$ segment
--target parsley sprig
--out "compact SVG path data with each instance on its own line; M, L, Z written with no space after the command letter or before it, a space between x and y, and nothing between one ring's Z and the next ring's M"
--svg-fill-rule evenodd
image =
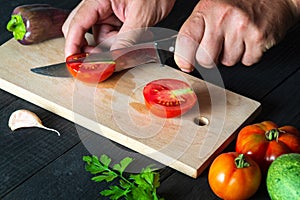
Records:
M86 163L85 170L96 176L91 179L96 182L103 182L101 181L111 182L117 178L119 179L119 185L113 185L109 186L109 189L106 189L100 192L101 195L108 197L112 200L117 200L121 198L125 198L127 200L137 200L135 199L144 200L162 200L162 198L159 198L157 194L157 189L160 185L159 178L159 173L154 171L152 164L144 168L143 168L139 174L130 174L129 177L124 177L123 173L128 166L134 159L127 157L121 160L120 163L113 165L111 170L109 166L112 160L106 155L102 155L99 160L98 157L93 155L94 156L83 156L83 159Z

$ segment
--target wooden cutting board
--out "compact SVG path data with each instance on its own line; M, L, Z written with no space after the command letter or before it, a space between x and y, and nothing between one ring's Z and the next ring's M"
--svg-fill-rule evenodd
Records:
M225 148L234 138L239 128L256 116L260 109L260 103L217 86L208 83L167 66L161 68L159 64L147 64L125 71L116 73L108 80L97 85L90 85L82 83L71 78L62 78L48 77L32 73L30 68L52 64L64 61L64 38L59 38L35 45L23 46L13 39L0 46L0 88L50 111L125 146L195 178L209 165L213 158ZM180 117L169 119L163 119L152 115L145 107L142 92L144 86L149 82L161 78L173 78L185 81L193 87L198 97L198 103L192 110Z

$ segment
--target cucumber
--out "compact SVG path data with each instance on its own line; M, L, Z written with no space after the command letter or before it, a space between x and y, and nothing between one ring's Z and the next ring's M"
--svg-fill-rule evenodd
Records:
M272 162L268 170L266 182L269 195L272 200L300 200L300 154L294 153L286 154L280 156Z

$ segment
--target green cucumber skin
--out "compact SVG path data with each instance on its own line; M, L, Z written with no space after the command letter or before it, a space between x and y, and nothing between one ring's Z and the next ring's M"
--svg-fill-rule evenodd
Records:
M271 165L268 171L267 178L266 182L269 195L272 200L300 200L300 154L294 153L289 154L285 154L277 158Z
M69 12L60 8L56 8L46 4L31 4L19 6L15 8L12 14L18 14L22 16L26 29L26 33L22 40L17 40L22 44L26 45L30 44L37 43L47 40L63 36L62 30L62 26L69 14Z

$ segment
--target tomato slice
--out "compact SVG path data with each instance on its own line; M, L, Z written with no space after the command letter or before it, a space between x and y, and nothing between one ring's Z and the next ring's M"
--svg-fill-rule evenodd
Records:
M97 83L101 82L105 80L112 75L115 69L115 65L116 65L114 61L110 61L90 62L84 62L85 58L90 54L86 53L78 53L80 54L75 54L71 55L66 58L66 64L68 69L72 76L81 81L89 83Z
M191 87L186 83L182 81L174 79L159 79L151 82L147 84L144 88L143 92L145 103L147 107L154 115L165 118L171 118L176 117L185 113L191 109L195 105L197 101L197 97L195 93Z

